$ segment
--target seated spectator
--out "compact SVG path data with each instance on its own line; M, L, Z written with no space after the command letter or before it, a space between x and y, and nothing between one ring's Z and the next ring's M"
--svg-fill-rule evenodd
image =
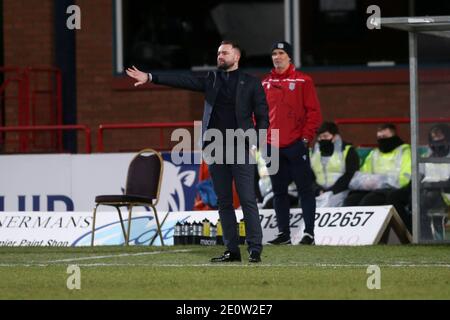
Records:
M315 177L315 181L314 185L316 196L316 207L338 207L342 205L348 193L348 186L354 174L359 168L359 157L352 145L343 141L339 133L337 125L332 122L324 122L317 132L318 136L311 155L311 164Z
M409 204L410 207L411 197L411 148L409 144L404 143L402 139L398 136L395 125L391 124L384 124L377 129L377 137L378 147L372 150L365 160L360 170L356 172L350 183L349 187L351 190L344 202L344 206L363 206L386 205L393 205L404 222L409 231L411 232L412 221L410 212L406 209Z
M421 234L420 238L423 240L431 240L429 239L441 240L444 233L445 224L448 218L448 212L450 205L450 163L425 163L424 166L420 166L421 181L420 206L421 209L420 214ZM428 136L429 144L429 151L426 156L434 158L450 158L450 127L445 124L438 124L431 128Z

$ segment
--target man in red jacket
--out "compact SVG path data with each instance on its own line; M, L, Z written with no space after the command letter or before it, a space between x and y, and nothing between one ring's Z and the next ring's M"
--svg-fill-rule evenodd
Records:
M304 218L305 226L303 237L299 243L304 244L314 245L314 223L316 204L312 186L313 182L313 174L310 163L308 147L322 121L320 106L312 79L304 73L296 70L291 60L292 54L292 47L289 43L282 41L274 44L272 48L272 59L274 67L271 72L263 81L265 91L269 108L269 116L270 124L268 134L268 144L279 149L279 168L278 172L270 176L274 195L273 203L277 218L279 232L278 236L268 243L275 244L290 244L290 206L288 192L288 186L293 180L296 184ZM279 129L279 141L272 140L271 129ZM270 152L270 146L266 149Z

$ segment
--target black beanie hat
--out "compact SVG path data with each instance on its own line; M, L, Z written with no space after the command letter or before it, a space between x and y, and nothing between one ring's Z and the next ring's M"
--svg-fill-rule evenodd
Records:
M285 51L290 58L292 59L292 47L288 42L282 41L280 41L273 44L271 52L272 52L276 49L279 49Z
M325 132L328 132L333 135L339 134L339 131L337 125L333 122L323 122L317 131L318 136L319 135Z

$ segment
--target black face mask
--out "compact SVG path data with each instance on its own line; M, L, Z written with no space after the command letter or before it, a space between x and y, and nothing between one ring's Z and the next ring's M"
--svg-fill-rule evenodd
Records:
M392 136L394 137L377 139L378 145L378 147L382 153L388 153L392 151L397 147L402 144L401 139L397 136Z
M322 156L326 156L324 157L330 156L333 154L334 150L334 145L332 141L330 140L320 140L319 143L319 148Z
M430 147L432 150L434 155L438 156L439 157L446 157L450 150L450 146L446 141L442 139L443 140L439 140L431 141L430 143Z

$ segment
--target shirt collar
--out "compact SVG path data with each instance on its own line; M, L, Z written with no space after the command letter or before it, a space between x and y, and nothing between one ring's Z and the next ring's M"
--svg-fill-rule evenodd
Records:
M291 63L287 69L287 70L282 73L281 74L276 72L275 68L272 69L271 74L273 78L278 78L282 79L287 78L292 75L295 71L295 66Z

